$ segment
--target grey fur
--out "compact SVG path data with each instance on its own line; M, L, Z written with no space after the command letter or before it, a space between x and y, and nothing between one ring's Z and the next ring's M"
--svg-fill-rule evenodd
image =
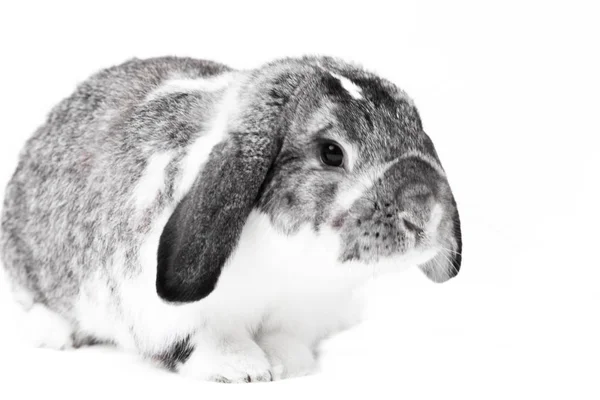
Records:
M101 71L80 85L74 94L57 105L49 115L47 121L26 144L18 166L7 188L2 221L2 255L4 264L11 278L35 295L34 301L42 303L68 317L72 300L89 274L107 264L119 243L131 243L127 253L128 262L126 267L133 266L138 244L149 228L149 222L168 200L168 195L157 199L147 218L148 224L134 225L130 216L133 212L130 205L124 202L145 168L147 160L154 152L170 149L184 153L183 145L202 132L202 124L208 117L213 99L208 95L172 95L160 101L144 104L142 100L175 70L192 77L200 77L228 71L227 67L211 62L168 57L148 60L135 60Z

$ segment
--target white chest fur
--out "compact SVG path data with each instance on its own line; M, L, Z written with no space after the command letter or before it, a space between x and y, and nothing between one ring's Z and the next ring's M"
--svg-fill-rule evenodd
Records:
M151 352L159 350L174 338L183 337L202 326L225 333L247 331L250 336L258 331L281 331L292 332L304 342L312 343L329 334L349 326L358 321L360 312L360 299L356 297L354 289L367 280L371 273L362 265L341 265L336 261L337 249L336 236L324 230L318 235L307 226L294 235L287 236L275 230L266 215L253 210L248 219L237 247L224 268L215 290L207 297L197 302L185 304L169 304L160 299L155 290L156 268L155 251L158 241L161 221L158 222L156 231L143 246L143 271L138 277L124 282L120 286L122 317L121 323L133 328L136 348ZM134 343L124 329L114 329L115 340L124 347L131 347Z
M118 286L119 302L115 308L109 300L108 286L105 280L88 281L90 290L83 290L77 305L80 327L84 331L115 342L123 348L150 353L159 352L178 338L182 338L202 327L224 333L246 331L249 336L259 331L278 331L291 332L306 344L314 343L323 337L352 325L360 318L360 298L355 295L355 289L372 275L363 265L341 265L334 259L337 252L336 236L326 231L316 234L307 226L294 235L288 236L276 231L265 214L255 211L249 216L237 247L224 269L215 290L207 297L197 302L184 304L171 304L160 299L155 291L156 268L156 248L164 221L158 221L155 230L141 248L143 271L134 278L122 280Z
M233 316L251 329L276 330L281 329L294 332L305 337L318 337L349 323L357 317L354 301L354 289L367 280L371 273L363 265L341 264L337 261L338 249L338 236L326 228L317 234L307 225L294 235L285 235L274 228L267 215L254 210L250 215L242 233L239 243L230 260L225 267L215 291L204 301L215 319L220 315Z

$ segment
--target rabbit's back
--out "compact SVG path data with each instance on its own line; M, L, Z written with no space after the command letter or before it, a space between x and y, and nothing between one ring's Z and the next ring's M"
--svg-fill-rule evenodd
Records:
M134 60L101 71L79 85L75 92L56 106L49 115L47 120L28 141L21 154L18 166L6 190L2 221L2 261L13 286L30 294L34 302L43 303L67 317L84 280L92 274L100 275L110 287L114 271L106 270L118 249L126 267L134 268L138 245L154 215L172 199L170 187L158 198L149 200L142 213L130 200L131 194L151 160L158 154L172 153L173 168L165 166L172 175L176 174L176 161L182 157L189 142L202 131L204 122L208 119L216 95L209 93L172 93L153 100L151 94L168 80L180 78L202 78L227 72L230 68L213 62L181 58L166 57L146 60Z

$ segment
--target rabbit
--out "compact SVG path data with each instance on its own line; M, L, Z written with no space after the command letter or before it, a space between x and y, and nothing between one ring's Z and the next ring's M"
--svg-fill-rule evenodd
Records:
M459 213L444 170L412 100L394 84L354 64L324 56L279 59L252 70L237 70L216 62L176 57L133 59L94 74L51 111L44 124L28 140L6 190L1 223L1 252L5 275L35 345L63 350L103 342L136 354L155 365L195 379L223 382L258 382L301 376L317 372L320 341L361 321L361 288L376 274L417 266L434 282L443 282L457 275L461 265L462 247Z

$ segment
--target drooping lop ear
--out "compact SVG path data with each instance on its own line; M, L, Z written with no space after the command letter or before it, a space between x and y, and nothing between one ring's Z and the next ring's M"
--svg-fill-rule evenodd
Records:
M283 136L291 117L297 106L298 98L295 94L306 76L305 71L297 65L290 64L272 65L253 75L241 90L245 109L240 111L235 127L230 127L225 140L214 148L190 190L180 202L164 228L159 242L156 286L159 296L165 300L176 302L188 302L200 300L210 294L216 285L222 269L235 248L248 216L256 204L261 188L280 149Z
M278 145L275 137L269 133L246 133L232 133L227 141L219 145L212 151L208 161L189 191L178 205L165 226L159 241L156 289L160 297L168 301L179 302L188 302L200 300L210 294L215 287L223 267L236 245L246 220L254 205L263 182L278 150Z

